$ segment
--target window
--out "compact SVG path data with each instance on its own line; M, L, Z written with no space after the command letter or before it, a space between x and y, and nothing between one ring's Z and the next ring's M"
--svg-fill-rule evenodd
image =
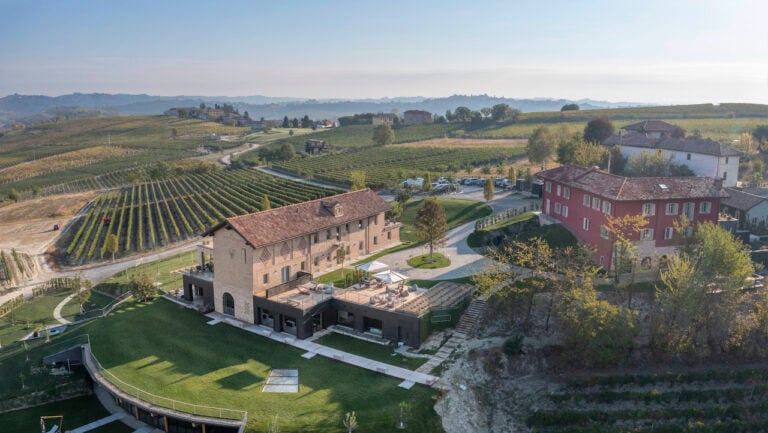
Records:
M300 264L300 269L301 271L305 271L305 263L307 262L303 261Z
M693 232L693 227L691 226L687 226L685 232L685 236L688 238L692 236Z
M340 235L341 231L341 227L339 226L337 227L336 228L336 234L339 235Z
M691 155L692 154L688 153L686 158L687 160L691 160Z
M583 218L583 228L586 232L587 231L589 230L590 222L588 218Z
M674 228L672 227L666 227L664 231L664 239L666 240L670 240L673 238L674 232Z
M377 225L378 223L378 216L375 216L374 219L374 225Z
M563 217L568 217L568 206L563 206L562 213Z
M556 192L556 193L558 197L561 196L561 185L557 185Z
M606 214L610 214L611 212L611 203L607 201L603 201L602 210L602 212Z
M722 180L726 180L727 178L727 172L723 172Z
M561 214L561 204L557 202L556 201L554 208L555 215L556 214Z
M391 240L391 233L393 232L389 231L387 233L387 239L390 240Z
M643 240L653 240L654 230L655 229L643 229L641 230L640 231L640 239Z
M551 185L552 187L551 182L546 182L545 186L546 192L551 192Z
M709 214L711 211L711 202L701 202L699 205L699 213L702 214Z
M602 225L600 227L600 234L601 238L606 239L610 238L609 237L609 232L606 226Z
M592 200L592 209L600 211L600 204L601 203L599 198L593 197Z
M363 241L360 241L359 244L359 250L363 250L364 246L364 245Z
M564 187L563 194L564 198L566 199L570 199L570 188L568 187Z
M314 258L314 266L317 267L319 266L319 260L320 260L319 256Z
M359 220L358 224L358 228L361 229L363 228L363 221L361 220Z
M651 257L647 256L641 260L641 267L645 270L650 270L652 266L652 261Z
M319 237L317 233L316 232L313 236L313 243L316 244L318 243L318 239Z
M332 230L328 229L326 235L327 235L326 239L328 240L331 239L332 236L331 231Z
M694 219L693 218L694 208L694 203L688 202L683 204L683 209L682 213L690 220Z
M599 265L604 265L604 256L601 255L599 258Z
M655 215L655 204L653 203L644 203L642 207L642 215L645 216L651 216Z
M269 276L266 272L264 275L263 273L263 284L268 284L269 280Z
M290 266L284 266L281 270L281 274L282 282L285 283L289 281L291 275Z
M729 157L726 157L725 160L725 164L728 164L729 162Z
M350 227L349 223L346 223L345 226L346 233L350 233Z
M590 207L590 203L591 199L589 195L587 194L586 193L583 197L583 205L586 207Z
M330 262L331 260L331 256L329 253L326 257L327 262Z
M378 238L379 237L375 236L373 238L373 243L374 245L378 245Z
M679 204L677 203L668 203L666 206L666 215L677 215L679 210Z

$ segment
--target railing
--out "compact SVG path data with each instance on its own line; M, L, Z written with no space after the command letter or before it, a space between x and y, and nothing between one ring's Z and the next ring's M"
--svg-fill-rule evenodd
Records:
M74 322L75 324L88 321L94 319L104 317L114 310L118 306L132 297L132 293L125 293L115 299L107 305L99 309L92 310L84 314L84 315Z
M90 343L84 347L84 351L87 356L91 366L107 381L123 392L145 402L176 411L199 416L232 420L247 420L247 411L215 407L195 404L176 400L156 395L134 386L120 379L108 370L103 367L90 349Z
M529 205L521 206L514 208L507 209L480 219L475 222L475 230L480 230L486 227L491 226L506 221L526 212L540 210L541 206L539 203L534 202Z

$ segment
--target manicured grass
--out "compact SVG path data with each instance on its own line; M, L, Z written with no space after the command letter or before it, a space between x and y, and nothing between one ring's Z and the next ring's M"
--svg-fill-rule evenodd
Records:
M335 287L339 287L343 288L346 287L345 277L348 275L353 275L356 271L356 269L344 267L344 277L342 277L342 269L337 269L335 270L314 278L318 282L325 284L333 283Z
M356 265L373 261L379 258L395 252L411 248L415 246L413 243L407 242L377 253L370 256L353 264Z
M159 288L168 291L182 288L182 273L197 265L198 255L196 251L190 251L166 259L150 262L121 271L97 285L96 288L113 295L118 296L127 290L126 286L133 274L146 273L160 283Z
M390 347L376 344L344 335L334 333L330 333L314 341L316 343L375 360L407 369L414 370L426 362L427 358L409 358L396 354Z
M449 230L461 225L492 214L492 209L486 204L479 202L470 200L449 198L437 198L438 202L445 210ZM415 243L419 242L416 232L415 223L417 211L423 200L424 199L417 199L407 202L405 208L401 217L402 225L400 233L401 240Z
M501 229L517 223L530 220L538 216L532 212L527 212L522 214L521 214L509 219L490 226L484 227L486 228L482 229L487 231Z
M308 360L301 357L302 351L224 324L206 325L208 318L160 299L148 304L128 303L106 318L79 325L83 332L89 333L95 354L104 366L121 379L150 392L171 398L205 405L248 410L249 432L261 432L267 430L267 422L276 415L282 432L336 432L341 430L344 412L356 411L361 431L394 432L400 401L408 401L412 406L410 430L420 432L438 432L443 431L433 407L437 391L418 385L408 391L398 387L399 380L317 356ZM274 368L298 368L300 372L300 392L296 394L278 394L260 393L269 371Z
M85 303L83 307L86 314L92 311L101 309L115 301L115 298L101 294L93 291L89 300ZM80 315L80 306L76 298L73 298L63 306L61 313L63 318L72 321L78 320Z
M517 240L524 241L535 237L539 237L546 241L552 248L560 248L577 245L577 241L573 234L572 234L560 224L553 224L540 227L536 229L521 234Z
M5 432L40 432L40 416L63 415L63 430L68 431L110 415L103 407L95 396L84 396L26 409L0 414L0 425ZM133 429L119 421L115 421L90 432L103 433L131 433ZM48 430L59 420L46 420L46 426Z
M441 268L449 266L451 262L449 258L439 253L433 253L432 261L430 261L429 253L422 255L413 257L407 261L408 265L409 265L415 268L424 269L434 269Z
M5 346L17 341L24 336L34 331L35 324L40 323L47 325L58 323L53 316L53 309L70 294L69 290L64 292L38 297L31 300L12 312L0 319L0 344Z

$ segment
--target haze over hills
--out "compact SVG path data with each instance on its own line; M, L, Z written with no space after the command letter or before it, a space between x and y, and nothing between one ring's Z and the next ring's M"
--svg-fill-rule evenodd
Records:
M394 109L400 112L413 109L419 109L441 114L460 106L465 106L473 110L504 103L524 112L558 111L565 104L576 102L584 109L628 107L646 105L637 103L597 101L589 99L574 100L543 98L519 99L480 95L455 95L441 98L403 97L349 100L335 99L315 99L284 97L271 97L258 95L229 97L225 96L164 96L137 94L74 93L55 97L40 95L10 95L0 98L0 126L9 126L15 123L33 123L64 115L68 117L85 117L127 114L160 114L172 107L197 106L201 103L211 104L231 103L242 112L247 110L252 118L278 119L287 116L292 118L306 115L318 119L332 119L361 112L389 112Z

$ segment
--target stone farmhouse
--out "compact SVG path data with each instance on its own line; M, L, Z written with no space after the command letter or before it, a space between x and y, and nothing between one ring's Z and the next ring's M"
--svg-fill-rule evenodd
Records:
M392 113L379 113L372 116L372 125L376 126L377 125L387 124L391 125L395 124L399 120L396 114Z
M720 180L704 177L628 178L607 173L598 169L575 166L564 166L536 173L544 182L542 212L545 218L561 223L581 242L594 249L596 263L611 271L615 263L614 250L607 228L607 216L642 215L647 219L648 225L633 237L637 247L636 254L639 259L640 271L653 271L659 268L670 254L674 254L680 243L680 237L675 234L674 224L683 214L695 225L706 221L717 223L721 200L729 197Z
M403 123L406 125L410 125L429 124L433 123L433 117L431 112L420 110L408 110L403 113Z
M740 152L727 146L710 139L691 137L681 138L678 133L680 129L674 125L659 120L650 120L628 125L622 128L624 133L609 137L602 143L606 146L611 147L617 145L621 147L622 153L625 158L638 155L644 151L652 151L661 150L672 163L684 165L691 169L695 175L723 179L723 186L736 186L738 172Z

